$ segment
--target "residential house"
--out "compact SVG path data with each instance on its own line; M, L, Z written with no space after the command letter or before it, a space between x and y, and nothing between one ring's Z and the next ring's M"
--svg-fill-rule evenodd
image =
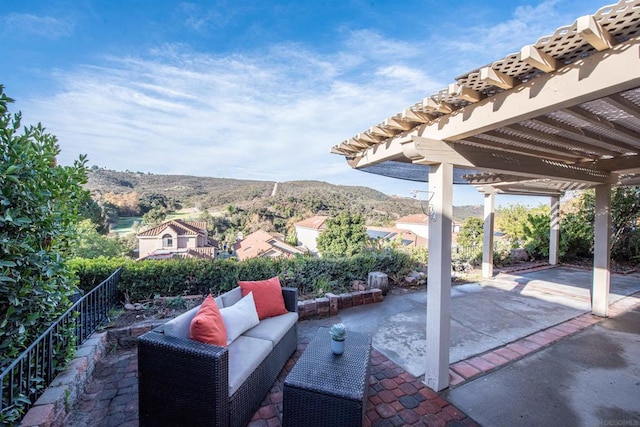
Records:
M184 221L179 219L173 219L165 222L159 225L137 234L139 253L138 259L164 259L174 257L205 258L215 259L218 254L217 242L209 238L207 234L207 222Z
M281 235L274 235L262 230L259 230L248 235L234 244L234 248L236 256L241 261L249 258L266 257L291 257L304 254L302 250L286 243L284 241Z
M294 224L297 237L298 245L306 248L311 255L318 256L317 239L320 234L326 227L325 223L328 218L328 216L317 215L298 222Z
M425 238L418 235L412 231L408 230L403 230L396 227L379 227L367 226L366 231L370 239L375 240L387 240L393 242L398 241L403 247L426 247L428 240Z
M396 222L396 228L403 230L408 230L421 237L428 240L429 219L427 215L423 214L414 214L399 218Z

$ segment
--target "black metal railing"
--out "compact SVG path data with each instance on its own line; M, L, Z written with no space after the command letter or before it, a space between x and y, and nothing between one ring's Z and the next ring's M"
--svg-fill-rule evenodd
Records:
M477 253L481 251L482 248L481 245L470 245L468 246L456 246L452 247L452 254L461 258L469 259L477 255Z
M118 284L121 272L121 267L100 284L83 296L77 301L0 374L0 389L1 393L0 408L0 415L6 415L9 410L19 407L26 411L40 396L52 381L59 370L64 368L65 356L69 350L73 351L87 339L108 316L109 312L118 301Z

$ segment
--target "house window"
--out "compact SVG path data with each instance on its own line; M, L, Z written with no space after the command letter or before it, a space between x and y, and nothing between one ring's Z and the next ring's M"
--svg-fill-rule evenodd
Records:
M171 235L169 234L165 234L162 238L163 243L163 247L172 247L173 245L173 239Z

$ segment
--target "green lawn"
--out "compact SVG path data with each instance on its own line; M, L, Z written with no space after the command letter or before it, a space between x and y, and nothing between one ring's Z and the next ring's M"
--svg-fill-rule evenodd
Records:
M133 228L137 225L142 225L142 217L120 217L118 223L110 230L114 233L117 233L120 237L128 234L138 232ZM197 215L193 213L185 212L187 213L172 213L167 216L167 220L173 219L196 220Z
M123 236L130 233L134 233L136 231L132 228L137 224L139 225L142 221L142 217L120 217L118 222L115 227L112 228L111 231L118 234L119 236Z

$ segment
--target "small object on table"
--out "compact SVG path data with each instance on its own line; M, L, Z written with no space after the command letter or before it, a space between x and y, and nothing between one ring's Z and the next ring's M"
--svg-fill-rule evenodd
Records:
M346 336L346 326L342 323L336 323L330 328L331 342L331 349L333 353L337 355L341 355L344 351L344 343Z
M361 426L365 415L368 396L371 344L371 335L351 331L345 345L344 355L335 355L331 349L331 336L328 328L320 328L314 339L310 342L302 355L284 382L283 411L283 426L323 427L328 426Z

